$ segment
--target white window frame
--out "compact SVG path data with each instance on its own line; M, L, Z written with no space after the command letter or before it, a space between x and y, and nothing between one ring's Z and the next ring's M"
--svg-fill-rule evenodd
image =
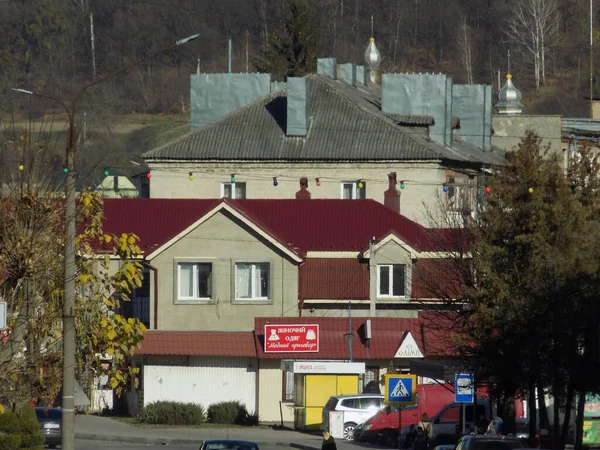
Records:
M378 298L407 298L406 292L407 294L408 285L407 281L408 275L408 266L405 264L377 264L377 294ZM393 266L404 266L404 276L403 287L404 295L393 295ZM381 277L381 270L382 266L388 268L390 272L389 275L389 283L388 290L389 294L381 294L381 285L380 281Z
M214 295L214 265L212 261L198 260L190 260L180 259L175 261L176 272L175 285L175 295L176 293L175 303L209 303L213 301ZM211 265L210 296L208 297L199 297L197 292L198 284L198 269L199 265ZM181 295L181 264L186 264L193 265L193 283L194 295L190 297Z
M344 200L344 186L347 185L352 185L352 194L351 198L352 200L359 199L358 195L359 193L358 183L362 181L342 181L340 187L341 185L340 198ZM362 190L363 189L365 193L365 197L363 198L366 198L366 183L362 180L363 186Z
M271 294L270 293L272 279L271 272L272 265L268 262L237 261L235 262L234 281L234 297L236 302L254 302L258 301L263 302L269 302ZM242 264L247 265L251 265L252 268L251 275L252 280L251 285L252 292L250 297L239 297L238 292L239 292L238 285L238 266ZM256 278L260 272L259 266L267 264L268 270L268 281L267 296L256 296L254 289L256 285Z
M246 189L247 187L246 182L221 182L221 198L225 198L225 186L231 186L231 188L232 196L226 198L237 199L236 194L236 184L244 185L244 197L242 198L246 198Z

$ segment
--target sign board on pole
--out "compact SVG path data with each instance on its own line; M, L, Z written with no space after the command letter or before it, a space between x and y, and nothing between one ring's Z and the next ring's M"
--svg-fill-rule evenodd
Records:
M337 439L344 439L344 411L329 411L329 431L332 436Z
M319 325L315 324L286 324L284 325L265 325L264 340L264 349L265 353L288 353L319 352Z
M384 401L386 404L407 405L412 405L416 403L416 375L408 374L385 374L385 396Z
M469 374L457 374L455 381L455 401L458 403L474 403L474 379L473 375Z
M7 328L7 303L5 302L0 302L0 330L3 330Z

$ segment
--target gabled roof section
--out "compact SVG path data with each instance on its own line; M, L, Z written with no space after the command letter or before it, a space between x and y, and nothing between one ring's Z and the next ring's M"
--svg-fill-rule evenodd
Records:
M461 141L456 141L456 148L451 149L433 141L420 130L425 124L431 119L404 116L403 126L381 111L381 90L353 86L346 82L319 75L310 75L310 125L307 137L286 137L287 109L286 91L274 92L216 121L167 144L145 153L143 157L147 161L242 161L246 160L265 161L433 161L448 160L489 163L493 152L484 152L463 154Z
M300 255L310 251L343 252L348 251L361 252L373 236L380 238L393 233L407 245L419 252L436 251L440 245L426 228L373 200L354 200L318 199L302 200L294 199L236 200L214 199L137 199L108 199L104 200L105 210L104 231L117 234L132 232L140 236L140 244L145 256L152 258L185 235L209 217L220 211L228 212L246 223L250 228L297 261L301 260Z

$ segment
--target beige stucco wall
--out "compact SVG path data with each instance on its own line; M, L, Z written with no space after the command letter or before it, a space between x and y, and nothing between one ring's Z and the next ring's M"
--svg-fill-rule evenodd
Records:
M493 133L492 140L492 145L506 150L511 150L520 143L527 130L532 129L542 138L542 145L550 145L550 150L555 153L562 154L561 133L562 127L561 116L555 115L493 115L492 120Z
M227 330L234 331L254 329L254 317L267 316L298 316L297 303L298 286L297 267L285 256L278 252L226 212L219 212L168 248L150 262L158 271L158 329L169 330ZM178 260L212 262L213 289L211 301L196 301L184 304L176 299L176 277ZM261 262L270 262L270 297L268 301L256 301L250 300L243 303L235 300L234 279L236 261ZM154 305L151 305L150 323L154 325Z
M284 423L293 423L294 415L293 402L285 403L281 404L281 413L280 410L280 402L283 396L283 372L280 367L281 362L277 359L261 359L259 362L259 380L258 385L259 393L259 420L263 423L281 423L282 414Z
M299 189L299 179L307 176L309 184L308 188L314 199L332 198L337 199L341 198L341 182L362 180L366 181L366 197L384 203L383 193L388 189L388 173L397 172L398 189L401 193L401 214L426 226L430 224L427 209L435 213L439 212L438 196L446 179L446 171L438 163L304 163L300 164L284 163L259 163L249 162L244 164L212 163L204 165L195 163L149 164L152 176L150 182L150 197L155 198L221 198L221 182L230 182L231 174L235 174L236 182L246 182L246 198L293 198ZM278 178L278 187L273 186L273 176ZM400 189L400 180L405 180L405 190ZM316 186L315 178L320 178L321 186ZM191 171L194 175L194 180L190 182L189 175Z

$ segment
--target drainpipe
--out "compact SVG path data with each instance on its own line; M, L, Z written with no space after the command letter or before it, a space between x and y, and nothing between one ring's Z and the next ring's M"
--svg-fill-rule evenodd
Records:
M143 259L142 264L143 266L153 271L154 273L154 310L153 327L154 331L158 329L158 269Z

